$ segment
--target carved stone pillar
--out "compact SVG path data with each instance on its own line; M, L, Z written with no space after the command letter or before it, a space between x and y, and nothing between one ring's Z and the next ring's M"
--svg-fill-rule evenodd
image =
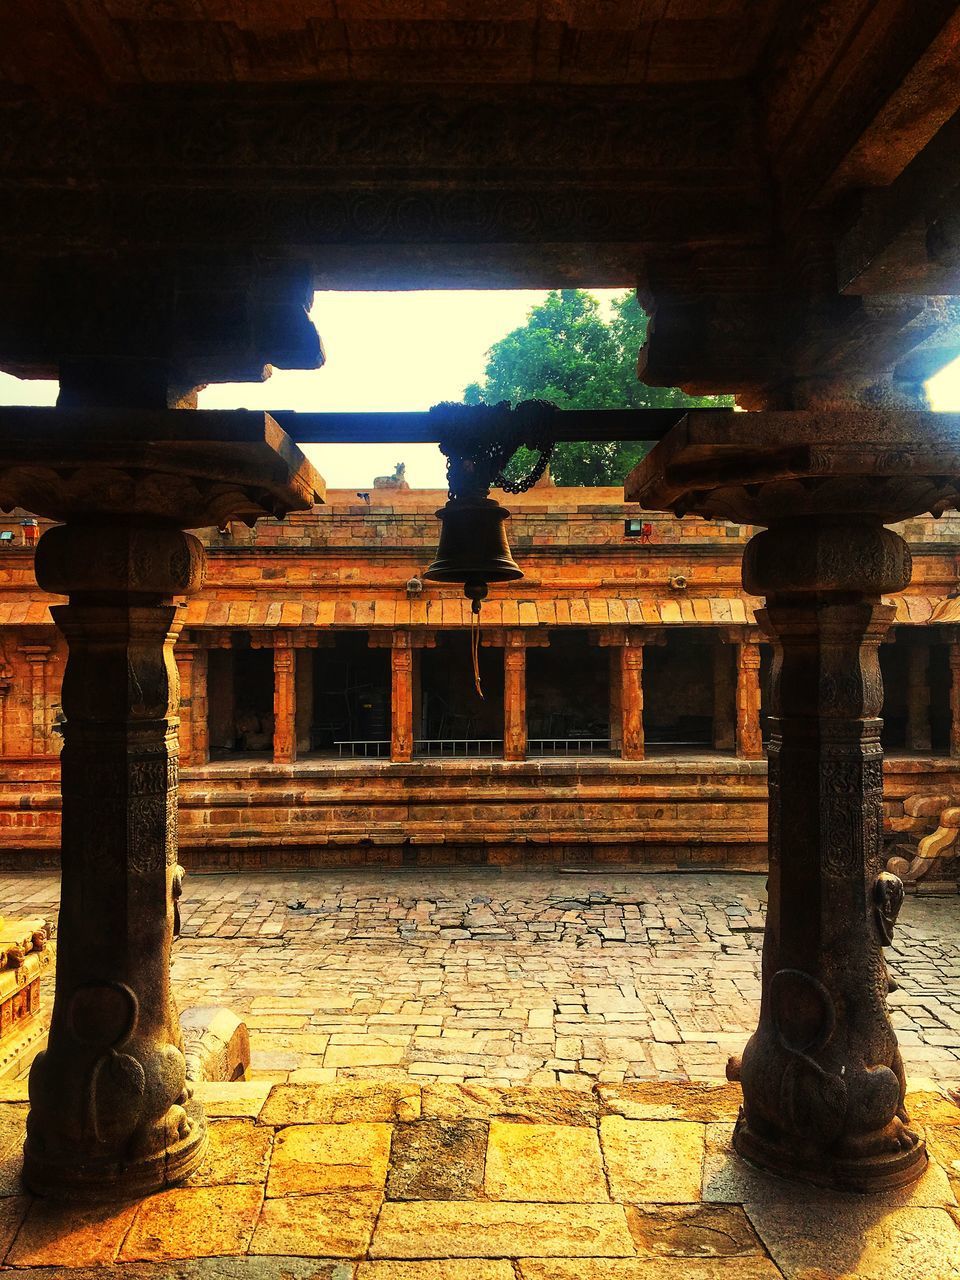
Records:
M950 689L950 756L954 758L960 757L960 642L956 639L952 639L949 645L949 663L951 676Z
M205 1157L205 1125L186 1085L181 1033L168 979L177 875L178 677L173 647L179 619L174 599L199 588L203 563L202 544L181 529L215 525L232 516L250 521L308 507L322 482L267 415L137 409L0 409L0 509L19 505L64 524L47 530L37 547L36 572L41 588L69 598L52 613L69 646L62 698L65 719L62 761L62 884L55 991L48 1046L32 1065L23 1179L32 1192L63 1198L93 1200L133 1198L185 1179Z
M908 645L907 694L907 748L912 751L927 752L931 750L930 695L929 676L929 644L914 641Z
M760 651L758 642L751 638L740 640L737 647L738 659L736 694L736 751L739 758L758 759L763 757L763 748L761 728Z
M744 559L744 587L767 598L760 622L774 643L769 771L769 878L759 1026L730 1074L741 1081L744 1100L734 1139L737 1150L754 1163L777 1173L835 1187L868 1191L907 1184L927 1165L924 1142L907 1122L903 1065L887 1009L888 977L881 948L890 942L903 893L901 882L883 870L880 640L893 618L880 596L906 588L912 564L906 543L885 524L956 505L960 490L960 419L924 413L823 413L691 414L659 443L628 480L626 498L650 507L769 527L749 542Z
M273 759L275 763L292 764L297 758L296 709L296 652L290 632L278 631L273 634L274 688L273 713L274 724L273 737Z
M51 645L36 643L20 645L19 650L25 658L30 670L31 714L31 756L43 756L49 753L49 709L46 682L47 665L51 652Z
M735 750L737 743L737 701L734 689L732 656L729 645L724 642L722 637L718 637L714 650L713 688L714 692L713 715L713 745L715 750L729 752Z
M32 1190L46 1194L102 1199L123 1191L135 1195L182 1178L196 1167L205 1146L204 1120L190 1102L176 1010L168 987L176 867L179 680L173 650L178 624L173 598L199 589L205 557L199 540L174 528L102 522L51 527L37 545L36 572L40 588L70 597L51 612L69 647L61 697L65 716L62 767L62 884L55 1000L48 1048L32 1065L24 1178Z
M504 759L510 761L522 761L526 759L527 751L526 666L526 638L525 633L511 630L506 633L504 653Z
M391 656L391 761L406 762L413 760L414 744L414 654L410 631L395 630L392 637Z
M207 691L208 649L202 645L181 638L176 645L175 652L180 679L181 696L180 705L180 759L183 766L202 766L209 762L209 743Z
M620 657L621 757L626 760L642 760L645 756L645 744L643 714L643 641L636 633L627 633L619 650Z

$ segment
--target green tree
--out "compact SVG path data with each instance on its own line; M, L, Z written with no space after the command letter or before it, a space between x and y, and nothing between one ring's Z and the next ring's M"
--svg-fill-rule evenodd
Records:
M546 399L563 409L678 407L732 403L721 397L694 399L674 388L650 387L639 381L636 374L637 354L645 339L648 318L631 292L613 301L611 319L605 320L597 300L584 290L553 290L543 303L531 309L525 323L491 346L483 379L465 388L464 401L469 404ZM555 449L550 468L557 483L564 485L618 485L649 449L649 442L560 442ZM512 480L527 473L535 457L529 450L519 450L506 469Z

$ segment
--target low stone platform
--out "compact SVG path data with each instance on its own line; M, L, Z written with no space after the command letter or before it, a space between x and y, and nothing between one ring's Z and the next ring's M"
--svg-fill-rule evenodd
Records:
M202 1085L212 1139L206 1166L182 1188L109 1209L59 1207L26 1195L19 1182L19 1151L26 1109L22 1085L0 1092L0 1251L6 1276L99 1280L109 1275L136 1280L955 1280L960 1274L960 1108L932 1084L910 1095L913 1120L924 1127L933 1159L925 1176L913 1188L876 1197L858 1197L806 1188L761 1175L742 1163L729 1146L740 1090L728 1084L634 1083L581 1091L398 1081L314 1085L258 1081Z

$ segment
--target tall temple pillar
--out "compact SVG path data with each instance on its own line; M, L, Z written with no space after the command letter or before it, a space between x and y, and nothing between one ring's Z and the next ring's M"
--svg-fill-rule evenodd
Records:
M738 757L746 759L758 759L763 757L763 747L761 727L760 651L758 634L754 631L748 631L740 637L737 646L736 716L736 752Z
M183 766L203 766L209 761L209 741L207 691L208 649L201 643L185 640L181 637L176 645L175 654L179 673L181 693L180 730L180 761Z
M929 752L931 748L931 736L929 668L929 644L925 641L914 640L912 636L908 645L907 686L907 721L906 744L909 751Z
M297 758L296 714L297 710L296 671L297 656L292 635L285 631L276 631L273 635L274 691L273 708L274 727L273 738L273 759L275 763L292 764Z
M413 760L414 746L414 652L410 631L398 630L393 631L391 645L391 761L406 762Z
M48 663L51 653L51 645L39 643L29 643L19 646L19 651L24 657L30 669L31 711L31 723L30 748L32 756L43 756L49 754L49 702L47 694L47 677Z
M510 761L522 761L526 759L528 742L526 696L526 649L527 637L523 631L508 630L505 637L504 658L504 759Z
M868 412L691 413L662 439L627 481L626 497L647 507L765 527L746 547L743 572L745 589L767 599L759 620L774 644L769 762L769 879L759 1024L742 1057L728 1069L742 1083L743 1105L733 1140L738 1151L753 1163L777 1173L839 1188L870 1190L900 1186L919 1177L927 1163L924 1141L908 1124L903 1064L887 1008L888 977L882 949L891 942L904 890L899 880L884 870L882 839L881 679L877 648L895 613L880 597L906 588L912 563L906 543L886 526L921 513L956 506L960 492L960 417L876 410Z
M951 757L960 759L960 643L955 630L951 629L948 654L950 673L950 739L949 752Z
M31 1066L24 1181L35 1193L80 1200L106 1200L143 1195L186 1178L204 1158L206 1126L188 1085L177 1011L169 987L177 862L178 725L179 683L174 647L179 619L175 598L198 590L204 570L204 547L184 528L216 525L232 514L249 521L309 506L320 479L267 415L60 408L0 410L0 506L19 505L60 522L41 537L34 562L39 586L68 599L51 612L69 647L61 697L65 718L62 763L62 885L55 992L48 1045Z
M610 647L609 656L609 730L610 748L612 752L620 754L622 750L622 684L620 647Z
M665 643L665 637L658 629L614 626L601 629L596 639L602 647L611 647L610 694L611 746L615 751L618 745L621 759L640 760L645 758L643 675L644 645Z

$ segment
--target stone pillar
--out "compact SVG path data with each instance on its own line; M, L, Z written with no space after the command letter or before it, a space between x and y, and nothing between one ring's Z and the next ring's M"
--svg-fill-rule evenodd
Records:
M760 654L759 643L751 637L738 642L738 660L736 694L736 751L739 758L758 759L763 757L763 749L760 714L761 707L760 670Z
M620 657L621 757L626 760L642 760L645 756L645 747L643 715L643 642L639 639L629 635L619 650Z
M949 645L949 663L951 676L950 691L950 710L951 714L950 729L950 756L954 758L960 758L960 641L952 639Z
M209 762L209 743L207 691L208 649L199 643L185 641L181 638L176 645L175 652L179 671L181 692L180 709L180 761L183 766L202 766Z
M47 663L51 652L49 644L22 644L18 650L24 655L30 669L31 709L31 756L43 756L49 754L49 713L46 682Z
M903 1064L887 1008L889 980L882 950L892 939L904 886L883 865L880 642L895 613L880 600L907 587L911 570L910 550L888 526L931 509L946 510L960 502L960 416L873 410L702 414L694 410L656 445L624 485L626 498L647 507L765 527L746 547L743 578L746 591L767 597L758 621L774 643L769 748L769 876L759 1024L740 1061L732 1060L727 1071L742 1083L743 1105L734 1136L735 1147L748 1161L778 1174L851 1191L882 1190L918 1179L928 1162L924 1142L908 1125Z
M177 854L178 678L173 649L179 613L172 598L199 589L205 556L199 540L170 526L92 521L48 529L37 546L36 573L42 589L68 596L70 602L51 611L69 646L61 699L66 718L62 758L62 884L55 997L48 1047L32 1064L24 1179L33 1192L69 1198L101 1199L145 1193L186 1177L201 1161L206 1143L204 1120L189 1098L177 1013L169 983Z
M713 688L714 692L713 729L713 746L716 751L734 751L737 745L737 700L735 696L733 678L733 662L730 648L722 636L718 636L714 650Z
M313 722L314 688L314 644L298 649L296 662L295 677L296 698L295 719L296 746L298 755L310 752L312 748L311 731Z
M162 408L0 408L0 508L20 506L57 522L39 541L34 568L41 588L68 598L51 611L69 649L63 685L61 898L55 992L47 1049L32 1063L23 1177L31 1192L72 1200L126 1200L149 1194L188 1177L204 1159L207 1137L201 1111L189 1094L177 1012L170 993L170 950L181 871L177 866L178 711L179 685L174 647L180 612L173 600L200 588L205 557L199 540L180 531L308 509L322 486L306 459L266 415L217 411L196 415Z
M904 1068L887 1009L888 978L881 948L889 938L903 892L899 881L882 873L882 753L880 743L882 692L878 646L895 613L880 601L881 594L900 591L909 583L911 562L905 542L877 520L825 516L787 521L757 535L746 548L744 571L745 588L768 599L760 620L775 644L769 760L769 877L760 1022L744 1053L741 1071L744 1104L734 1140L739 1153L763 1167L835 1186L860 1189L896 1186L914 1179L927 1161L922 1141L906 1126Z
M296 652L290 632L278 631L273 636L274 686L273 716L274 720L273 743L273 761L277 763L290 764L297 760L296 712Z
M929 677L929 644L915 641L908 645L907 732L907 750L928 753L931 749L930 694Z
M511 630L506 632L504 652L504 759L510 761L525 761L527 754L526 659L526 638L525 633Z
M410 631L396 630L392 634L391 655L391 761L406 762L413 760L414 744L414 656Z

